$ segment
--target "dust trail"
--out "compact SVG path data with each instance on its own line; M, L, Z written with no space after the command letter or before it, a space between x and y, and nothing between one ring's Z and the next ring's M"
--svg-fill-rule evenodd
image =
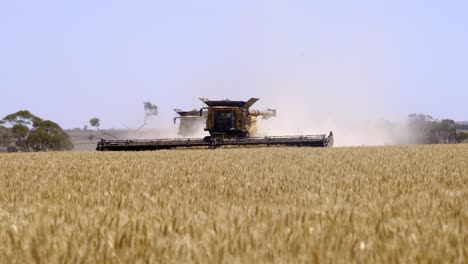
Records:
M323 60L315 63L302 63L294 61L283 64L264 66L251 74L239 75L229 74L212 76L207 73L200 72L193 80L193 100L194 104L198 103L198 97L206 97L213 99L247 100L251 97L257 97L262 99L251 108L260 109L272 108L277 109L277 117L266 120L260 120L259 135L295 135L328 134L331 130L335 135L335 145L341 146L381 145L398 143L400 138L405 136L404 130L400 129L400 125L386 121L392 117L393 108L388 101L388 89L375 75L375 71L371 71L371 66L356 62L349 58L332 62ZM142 137L176 137L178 125L172 125L172 116L158 116L156 127L165 131L157 134L151 133L142 135ZM183 109L191 109L194 105L189 105ZM199 136L207 135L201 130Z
M278 74L273 74L274 78L262 84L262 106L277 108L277 117L269 120L262 120L260 132L264 134L276 135L327 134L332 130L335 136L335 146L383 145L396 143L401 134L397 125L386 120L391 114L391 107L388 106L385 92L370 72L344 64L331 65L295 72L285 69L277 68Z

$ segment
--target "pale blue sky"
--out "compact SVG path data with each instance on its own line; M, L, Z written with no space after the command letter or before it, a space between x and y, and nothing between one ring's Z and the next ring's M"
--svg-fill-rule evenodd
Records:
M159 105L161 114L155 122L170 124L174 107L190 109L201 106L198 97L239 99L246 100L252 96L262 98L257 107L276 107L279 112L314 111L325 113L342 109L329 117L350 113L348 109L361 109L354 114L369 113L369 118L380 117L402 120L410 112L424 112L439 118L468 119L468 1L254 1L95 1L42 1L0 0L0 116L22 109L28 109L39 116L56 121L66 128L81 127L93 116L100 116L104 127L121 127L120 122L134 126L141 120L142 101L149 100Z

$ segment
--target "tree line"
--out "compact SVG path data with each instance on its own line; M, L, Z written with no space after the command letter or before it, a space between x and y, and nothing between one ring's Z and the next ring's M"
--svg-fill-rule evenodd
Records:
M446 119L438 120L429 115L421 114L410 114L408 117L408 127L410 134L410 138L409 143L416 144L437 144L458 143L468 139L468 133L459 131L460 132L456 132L458 127L454 120Z
M2 149L11 152L52 151L71 150L73 145L68 134L56 123L50 120L44 120L28 111L29 110L21 110L17 112L6 116L0 120L0 152ZM407 127L409 131L409 138L407 143L414 144L427 144L456 143L468 140L468 132L456 130L461 128L454 120L448 119L438 120L429 115L421 114L410 114L408 117ZM145 114L143 124L136 131L142 128L146 125L149 118L158 114L158 107L150 102L144 102L144 106ZM105 134L111 136L105 132L100 130L100 119L96 117L89 119L90 125Z

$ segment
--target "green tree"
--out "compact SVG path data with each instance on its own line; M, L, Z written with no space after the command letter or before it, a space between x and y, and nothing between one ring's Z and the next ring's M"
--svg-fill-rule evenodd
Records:
M26 110L22 110L15 113L8 115L3 119L4 123L10 125L11 136L16 140L15 144L18 149L22 151L36 151L59 150L69 150L73 148L73 145L69 137L58 124L48 120L43 120Z
M153 104L149 101L145 101L144 104L145 116L149 117L152 116L157 116L158 114L158 107L154 104Z
M89 122L91 126L97 128L95 129L99 130L100 124L100 119L96 117L92 117L94 118L91 118Z
M103 134L109 136L113 138L117 138L116 137L104 131L100 130L100 119L98 117L94 117L89 120L89 122L91 126L97 128L95 129L99 131ZM90 139L95 138L90 136Z
M36 128L42 120L38 117L34 115L30 112L26 110L20 110L20 111L8 115L3 118L4 123L10 126L11 128L12 137L16 139L15 145L19 150L24 151L29 151L29 146L27 140L31 130Z
M17 112L12 114L8 115L3 118L3 122L11 124L20 124L29 127L36 127L42 120L42 119L34 115L27 110L21 110Z
M64 132L62 128L57 124L49 120L44 120L46 121L41 122L35 130L31 131L27 140L30 147L35 151L60 150L69 150L73 148L73 145L70 139L68 134Z
M457 141L457 136L456 125L454 121L454 120L447 119L443 119L443 120L436 122L433 123L432 131L431 136L433 137L433 141L436 143L456 143Z
M158 107L154 104L153 104L149 101L147 101L143 103L144 105L144 110L145 114L143 124L138 128L135 130L139 130L148 124L147 123L148 119L154 116L157 116L158 114Z
M435 120L432 116L428 115L420 114L412 114L408 116L408 127L410 131L410 138L409 143L424 144L452 143L457 143L457 138L456 125L454 121L449 119Z
M20 149L24 151L29 151L29 146L27 140L28 137L30 132L30 128L29 128L25 125L21 123L17 123L16 125L15 123L11 129L13 137L17 139L15 145Z
M468 141L468 132L460 131L462 132L458 132L457 135L457 141L461 143L466 141L467 139Z
M3 147L8 148L10 145L12 141L12 134L10 129L2 125L0 125L0 147Z
M432 116L423 114L410 114L408 117L409 139L409 143L422 144L428 144L433 143L432 130L434 120Z

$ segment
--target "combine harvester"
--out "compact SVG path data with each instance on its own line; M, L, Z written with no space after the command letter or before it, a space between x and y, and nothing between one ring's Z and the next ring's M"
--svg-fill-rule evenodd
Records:
M308 147L331 147L333 144L333 135L331 131L328 136L324 134L320 135L282 136L254 137L258 127L257 117L261 116L265 119L276 116L276 110L268 109L264 111L254 110L250 110L250 107L260 99L252 98L247 101L233 101L227 100L211 101L202 97L202 102L208 105L198 111L201 118L206 114L206 126L205 130L211 135L204 138L186 138L164 139L136 140L131 139L125 140L108 140L102 139L97 145L97 151L128 151L153 150L183 148L213 148L225 146L285 146Z

